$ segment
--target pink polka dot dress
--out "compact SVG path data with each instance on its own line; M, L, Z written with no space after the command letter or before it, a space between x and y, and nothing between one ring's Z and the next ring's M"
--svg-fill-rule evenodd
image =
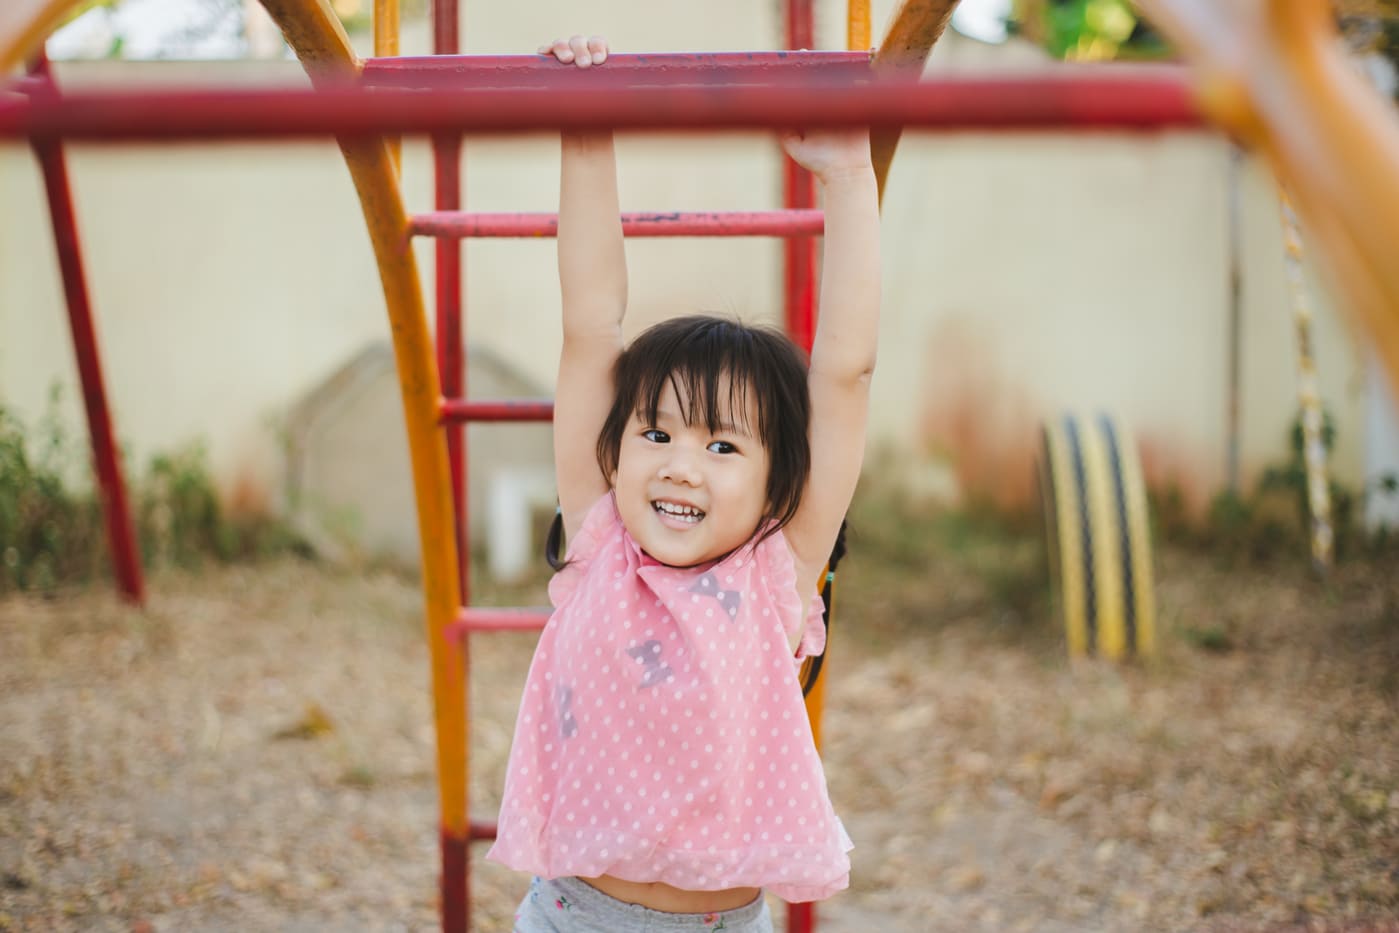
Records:
M610 493L592 507L568 552L569 564L549 584L555 611L542 633L526 681L506 776L497 840L486 857L545 878L610 875L635 882L662 882L688 891L760 886L791 902L823 899L848 885L850 841L831 806L787 639L802 622L793 559L781 533L739 549L716 563L689 568L671 568L647 557L624 530ZM818 596L814 598L799 656L821 651L825 643Z

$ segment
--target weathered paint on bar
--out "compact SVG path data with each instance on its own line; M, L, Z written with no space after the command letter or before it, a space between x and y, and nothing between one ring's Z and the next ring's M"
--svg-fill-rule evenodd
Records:
M779 51L749 52L610 54L605 67L581 71L559 64L549 55L441 55L370 59L364 63L364 82L369 86L414 89L444 87L444 79L459 88L525 88L587 86L741 85L805 79L862 81L870 76L870 52Z
M624 235L630 237L657 237L820 236L824 228L823 211L808 209L804 210L744 212L653 212L623 213L622 221ZM549 238L557 236L557 213L468 213L440 211L413 216L409 229L415 235L454 238L506 237L511 238Z

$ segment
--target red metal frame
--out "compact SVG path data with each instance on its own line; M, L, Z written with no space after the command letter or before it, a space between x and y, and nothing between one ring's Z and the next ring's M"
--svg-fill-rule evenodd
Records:
M448 632L463 638L469 632L488 631L536 631L543 628L552 610L545 608L490 607L465 607Z
M623 234L628 237L786 236L820 236L824 228L823 213L817 210L784 210L755 212L665 212L623 213L622 218ZM435 212L413 216L409 231L414 235L454 238L546 238L557 236L557 213L480 213Z
M810 351L813 337L816 308L816 242L811 238L787 239L784 245L784 267L786 287L785 320L788 334L803 350ZM784 158L784 206L790 210L810 210L816 207L815 184L813 176L789 158ZM811 49L815 44L812 0L786 0L786 46L791 49Z
M463 354L462 299L462 244L457 240L439 239L435 245L435 269L438 367L443 395L453 399L462 395L466 378ZM444 931L466 931L469 923L470 895L470 840L476 838L473 825L464 839L442 833L442 923ZM451 421L445 427L455 515L460 594L463 604L469 602L469 564L470 560L464 431L460 421ZM462 146L459 134L447 133L433 136L434 204L436 211L459 211L461 207L461 170ZM457 0L433 0L432 11L433 54L454 56L459 50L459 16ZM469 685L470 655L468 640L461 638L462 676ZM469 773L463 776L469 788ZM469 767L469 750L465 761Z
M553 402L549 399L513 399L477 402L461 398L443 400L441 404L441 419L444 423L453 422L536 422L551 421L553 416Z
M1051 76L987 78L945 78L915 82L899 79L792 86L768 84L740 87L678 85L661 87L572 85L532 89L437 87L429 92L387 93L352 84L326 86L324 90L248 88L79 92L46 102L17 96L0 102L0 138L59 136L97 141L378 135L388 133L508 133L560 129L769 129L773 123L809 126L898 126L970 130L1118 129L1139 130L1204 126L1184 72L1176 67L1100 67Z
M144 603L144 579L122 469L107 402L105 388L64 152L60 143L54 138L35 137L30 141L44 179L87 420L113 571L123 596L135 604ZM56 92L47 58L41 51L31 69L36 80L24 86L39 95Z
M436 346L442 394L450 399L463 395L464 378L462 307L462 245L456 239L438 238L435 247ZM434 203L438 214L459 212L461 204L460 164L462 148L460 137L452 135L437 135L432 138L435 185ZM458 423L448 428L446 437L457 524L459 579L463 601L467 601L469 555L463 530L466 526L467 510L462 428Z
M808 238L788 238L784 244L785 311L786 330L790 338L805 351L810 352L815 331L817 280L816 240ZM786 45L794 50L815 47L813 1L809 0L786 0ZM814 209L816 205L815 181L813 175L788 158L784 158L784 206L790 210ZM810 903L789 903L787 910L787 933L813 933L816 921L814 906Z

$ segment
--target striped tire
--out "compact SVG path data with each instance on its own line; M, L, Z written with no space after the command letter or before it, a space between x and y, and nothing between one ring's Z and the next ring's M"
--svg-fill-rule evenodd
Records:
M1116 659L1129 655L1150 656L1155 648L1155 608L1150 539L1144 483L1134 445L1115 420L1105 414L1092 417L1066 415L1045 425L1038 474L1046 521L1052 583L1063 618L1069 652L1074 657L1093 655Z

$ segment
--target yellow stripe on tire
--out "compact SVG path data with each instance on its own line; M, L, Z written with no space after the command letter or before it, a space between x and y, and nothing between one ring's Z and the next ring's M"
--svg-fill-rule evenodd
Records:
M1046 501L1046 512L1057 562L1054 573L1070 654L1079 657L1089 650L1083 569L1083 548L1080 522L1081 498L1070 460L1068 441L1062 423L1052 422L1044 427L1046 489L1050 495Z
M1136 451L1120 425L1108 416L1081 417L1068 414L1045 425L1039 474L1049 543L1051 574L1059 598L1069 652L1073 656L1096 655L1111 659L1149 655L1154 651L1155 609L1145 492Z

